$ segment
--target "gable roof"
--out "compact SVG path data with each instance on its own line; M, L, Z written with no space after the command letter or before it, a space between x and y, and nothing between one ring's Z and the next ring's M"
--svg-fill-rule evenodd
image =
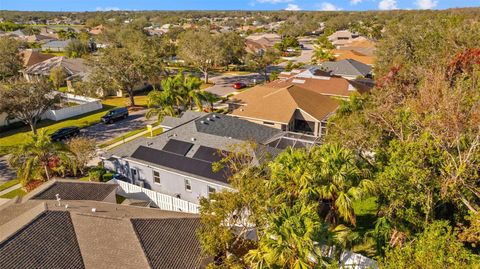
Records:
M150 266L155 269L161 269L165 268L174 269L195 269L206 265L206 261L202 256L200 244L196 237L196 229L200 228L200 223L199 219L186 218L182 219L132 219L131 221L136 234L146 255Z
M49 76L52 69L56 67L62 67L66 72L69 76L76 75L82 73L87 72L88 68L85 64L84 60L79 58L75 58L71 59L64 56L57 56L38 63L31 66L27 68L24 72L28 74Z
M291 72L291 74L284 76L280 79L278 79L267 84L268 87L281 88L287 87L290 85L296 85L320 94L344 97L348 97L353 92L359 90L353 86L350 81L344 78L336 76L331 76L328 72L322 71L317 67L303 71Z
M319 65L327 71L335 75L344 76L351 76L355 77L360 76L365 76L372 73L372 67L361 62L357 61L353 59L344 59L344 60L324 62Z
M349 59L353 59L368 65L373 65L375 60L374 56L369 56L361 53L355 50L354 50L335 49L337 50L332 50L332 52L335 56L337 61L340 60Z
M80 269L85 268L73 225L69 212L55 211L46 211L38 216L25 226L12 235L5 241L0 244L0 268L65 268Z
M42 49L55 48L63 48L67 47L67 45L72 41L70 40L55 40L46 43L42 45Z
M110 194L116 190L117 185L113 184L88 183L80 182L71 182L55 181L55 182L39 193L35 195L32 199L45 200L55 200L57 193L62 200L87 200L102 201L106 199Z
M49 54L44 54L37 51L35 51L31 49L28 49L21 52L21 55L23 59L24 65L25 67L29 67L33 65L51 58L55 57L55 55Z
M200 225L199 215L193 214L95 201L81 200L62 201L59 207L57 201L28 199L24 197L0 206L0 268L156 268L181 268L185 265L199 265L191 268L203 268L203 257L198 250L200 246L194 233ZM151 252L162 256L155 258L158 262L149 264ZM139 219L145 223L142 227L133 225ZM178 228L180 233L171 230ZM107 185L107 183L97 183Z
M247 90L233 97L232 102L243 105L239 108L234 110L231 114L236 116L275 122L284 124L288 124L292 118L295 112L299 109L307 113L318 121L322 120L335 110L340 102L330 97L308 89L295 85L289 85L285 87L278 87L258 86Z

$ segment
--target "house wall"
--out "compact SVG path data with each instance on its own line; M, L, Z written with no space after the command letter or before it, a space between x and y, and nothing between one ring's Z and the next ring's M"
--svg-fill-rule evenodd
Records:
M215 188L217 193L218 192L224 189L233 189L223 185L210 182L197 178L183 175L162 169L135 162L115 159L116 160L104 160L104 164L105 168L127 177L131 183L141 185L145 188L172 196L180 195L180 198L187 201L198 204L201 197L208 197L208 186ZM154 182L153 175L153 171L158 171L160 174L160 184ZM190 179L191 191L187 191L185 188L185 179ZM132 170L133 169L137 170L137 175L133 177Z
M306 121L313 122L315 123L314 130L314 136L319 136L320 134L320 125L319 121L301 110L297 109L294 114L294 119L302 120ZM293 125L291 125L292 127L293 129Z

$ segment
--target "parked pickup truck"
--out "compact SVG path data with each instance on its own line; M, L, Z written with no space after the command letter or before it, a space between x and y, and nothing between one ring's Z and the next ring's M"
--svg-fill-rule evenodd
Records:
M129 113L128 114L128 110L126 107L122 107L120 108L116 108L111 110L107 112L107 114L102 117L101 120L104 123L112 123L117 120L122 119L124 119L128 117Z

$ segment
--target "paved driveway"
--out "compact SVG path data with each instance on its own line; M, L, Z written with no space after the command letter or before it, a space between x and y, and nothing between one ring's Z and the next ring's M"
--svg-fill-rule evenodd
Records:
M123 119L115 122L112 124L105 124L101 123L85 128L81 130L81 134L92 138L96 139L98 145L116 137L124 135L130 131L144 127L148 124L154 123L158 118L154 117L149 120L145 118L146 109L140 111L132 112L127 119ZM7 156L0 157L0 183L15 179L17 174L8 166L7 161Z
M309 64L313 55L314 50L313 46L309 40L301 40L300 43L303 44L304 47L301 52L301 55L290 60L294 63L300 63ZM287 63L288 62L283 62L278 66L280 66L284 67Z
M7 156L0 156L0 184L2 184L2 183L16 178L16 175L15 171L11 169L8 165L7 160Z
M151 119L147 120L145 116L147 110L145 109L143 110L129 113L129 117L126 119L122 119L117 121L112 124L105 124L101 123L85 128L81 130L82 135L96 139L98 145L116 137L124 135L129 132L147 126L145 125L150 124L156 122L157 118L153 116Z
M237 90L232 87L234 83L238 82L242 82L249 85L256 83L261 83L264 81L264 77L257 73L250 73L252 74L240 75L223 75L211 78L210 80L215 83L215 85L204 90L215 94L221 96L226 96L235 92Z

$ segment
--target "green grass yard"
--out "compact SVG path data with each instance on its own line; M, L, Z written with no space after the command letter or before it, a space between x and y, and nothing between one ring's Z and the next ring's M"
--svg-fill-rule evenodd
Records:
M69 126L77 126L81 128L87 127L99 123L101 118L107 111L116 107L120 107L128 105L128 97L110 97L102 101L103 109L92 112L61 121L56 122L49 120L43 120L38 125L38 129L41 130L45 129L48 134L52 133L61 128ZM16 146L29 139L31 132L29 126L23 126L23 127L3 132L0 132L0 156L7 154L9 150L14 146ZM146 108L147 99L146 95L142 95L134 97L138 106L145 106Z
M13 186L18 184L19 182L20 184L19 180L15 179L15 180L8 181L1 185L0 186L0 191L6 190L7 189Z
M17 196L23 196L27 193L21 188L14 190L1 196L0 197L1 198L11 199L16 197Z

